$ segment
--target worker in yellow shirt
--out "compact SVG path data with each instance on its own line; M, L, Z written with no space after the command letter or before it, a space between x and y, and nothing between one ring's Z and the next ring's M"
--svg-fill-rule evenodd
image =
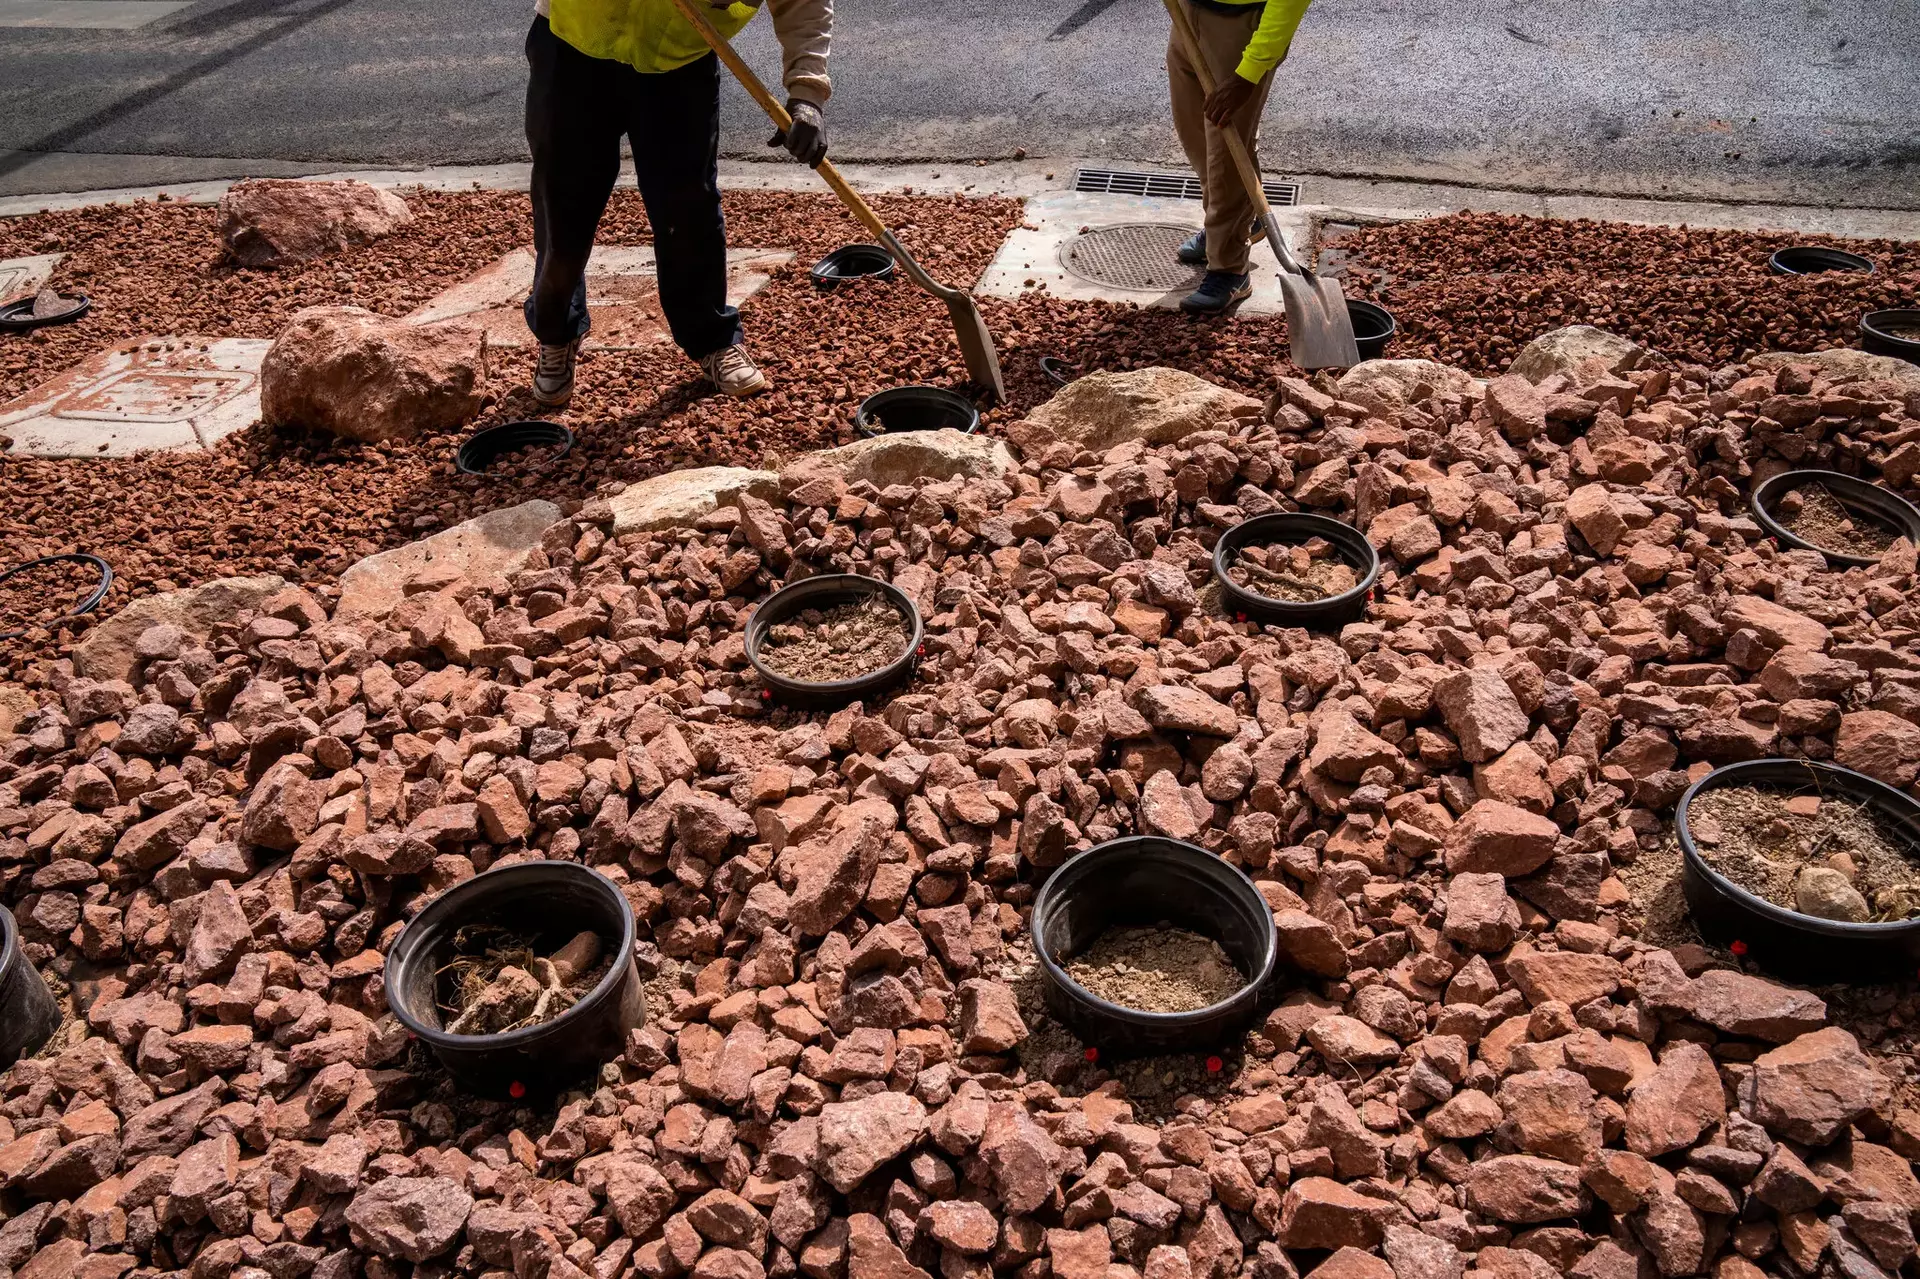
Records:
M1181 305L1190 314L1222 313L1251 294L1248 264L1253 205L1238 176L1224 136L1229 129L1243 139L1250 154L1257 155L1256 134L1277 66L1286 58L1293 36L1311 0L1180 0L1186 4L1200 50L1216 88L1207 95L1177 36L1170 40L1167 59L1174 124L1182 147L1204 191L1204 227L1178 249L1179 261L1208 268L1201 284Z
M533 160L531 187L536 255L535 283L525 306L526 321L540 345L533 386L536 400L549 407L564 406L573 393L575 355L589 327L584 276L600 218L619 175L621 139L630 139L638 185L653 231L660 303L673 338L719 391L734 397L755 394L769 385L745 348L738 311L727 303L726 242L717 176L719 64L706 43L670 0L538 0L526 47L530 70L524 122ZM823 109L832 89L826 69L832 26L831 0L766 0L783 54L783 79L794 124L770 142L815 167L827 153ZM711 24L730 39L758 12L758 5L708 1Z

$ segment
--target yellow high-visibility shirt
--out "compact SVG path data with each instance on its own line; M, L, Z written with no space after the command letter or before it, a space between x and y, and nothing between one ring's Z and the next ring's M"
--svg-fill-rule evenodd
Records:
M1244 51L1236 73L1247 81L1257 83L1286 57L1293 36L1312 0L1266 0L1266 6L1259 25ZM1227 4L1259 3L1261 0L1217 0Z
M671 0L545 0L536 9L546 14L554 34L584 54L625 63L644 73L667 72L689 64L708 53L707 44ZM831 92L825 66L831 34L832 9L830 0L767 0L783 52L783 80L789 95L823 104ZM730 41L757 14L759 6L736 2L721 6L698 0L715 29Z

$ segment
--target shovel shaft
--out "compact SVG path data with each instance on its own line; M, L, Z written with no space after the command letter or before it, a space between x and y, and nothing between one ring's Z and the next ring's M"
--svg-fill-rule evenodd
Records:
M1258 168L1241 137L1231 129L1221 129L1241 181L1254 206L1267 240L1284 270L1297 275L1309 274L1293 255L1277 227L1266 199ZM1163 0L1178 39L1205 93L1211 95L1215 88L1213 76L1201 53L1197 36L1184 7L1184 0Z
M791 115L699 9L702 0L674 0L676 7L695 28L721 61L761 107L780 130L788 130L792 125ZM886 237L887 229L882 221L829 161L823 159L816 167L821 177L868 231L877 238Z

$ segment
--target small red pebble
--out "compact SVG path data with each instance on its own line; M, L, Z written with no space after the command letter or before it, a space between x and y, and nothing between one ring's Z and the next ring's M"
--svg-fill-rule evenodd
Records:
M1099 1050L1095 1047L1090 1046L1086 1048L1083 1055L1085 1060L1090 1063L1097 1062L1099 1058Z
M508 1090L510 1097L517 1099L523 1098L526 1094L527 1090L525 1086L521 1081L515 1080L510 1083Z
M1209 1073L1220 1073L1224 1067L1224 1061L1218 1056L1209 1056L1206 1061L1206 1068Z
M1747 953L1748 948L1745 942L1741 940L1736 940L1731 943L1729 948L1735 956L1743 956Z
M772 701L772 693L770 689L761 689L761 698L766 701Z

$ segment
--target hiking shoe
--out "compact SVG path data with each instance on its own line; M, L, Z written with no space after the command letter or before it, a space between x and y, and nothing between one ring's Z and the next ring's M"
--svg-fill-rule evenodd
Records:
M1203 267L1207 263L1206 238L1205 229L1197 231L1181 244L1176 251L1176 259L1183 264ZM1262 235L1262 220L1256 216L1252 223L1249 235L1249 243L1257 241Z
M563 407L569 402L573 391L575 360L581 340L577 338L568 343L556 345L541 344L532 383L532 395L540 405L551 408Z
M736 398L743 398L757 394L767 389L769 384L767 379L754 363L743 345L737 344L700 358L699 364L709 381L723 394Z
M1192 314L1220 314L1249 297L1252 291L1250 275L1219 271L1208 271L1197 289L1181 301L1181 309Z

